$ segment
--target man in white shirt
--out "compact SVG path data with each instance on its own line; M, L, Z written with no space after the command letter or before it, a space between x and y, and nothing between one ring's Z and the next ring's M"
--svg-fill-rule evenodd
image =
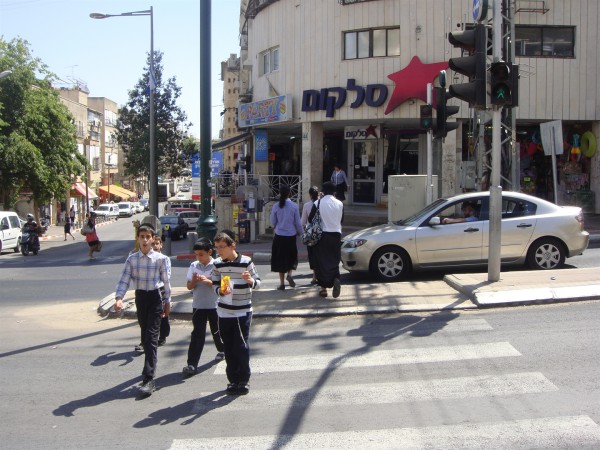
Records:
M341 288L339 266L341 259L341 237L343 213L343 203L334 196L335 190L335 185L330 182L324 182L322 189L323 197L317 201L321 218L321 224L323 233L319 241L314 247L314 260L317 283L321 288L319 294L322 297L327 297L327 288L332 288L332 297L337 298L340 294Z

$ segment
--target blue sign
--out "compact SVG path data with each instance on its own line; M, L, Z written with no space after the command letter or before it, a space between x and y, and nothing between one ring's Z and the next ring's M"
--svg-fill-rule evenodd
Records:
M257 129L255 132L255 161L268 161L268 143L267 130Z
M238 127L243 128L257 125L275 123L291 120L292 108L291 98L286 95L275 97L255 102L240 104L238 111Z
M223 169L223 154L220 152L216 152L212 153L212 159L210 160L211 174L211 178L214 177L218 176L218 175Z
M192 166L191 170L192 178L199 178L200 176L200 162L198 158L194 158L192 161Z

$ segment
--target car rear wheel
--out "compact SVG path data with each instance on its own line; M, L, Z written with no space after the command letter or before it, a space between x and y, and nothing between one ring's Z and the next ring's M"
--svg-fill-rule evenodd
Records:
M411 271L411 263L408 255L402 248L392 246L382 248L375 253L372 258L370 264L370 273L380 281L396 281L404 279L408 276Z
M533 243L528 252L527 261L529 267L536 270L547 270L560 268L564 265L566 254L563 244L559 240L552 238L543 238Z

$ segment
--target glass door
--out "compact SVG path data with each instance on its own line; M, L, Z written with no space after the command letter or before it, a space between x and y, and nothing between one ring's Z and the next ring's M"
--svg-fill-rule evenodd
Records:
M376 198L376 170L377 140L368 140L364 141L353 141L352 172L352 199L354 204L375 204Z

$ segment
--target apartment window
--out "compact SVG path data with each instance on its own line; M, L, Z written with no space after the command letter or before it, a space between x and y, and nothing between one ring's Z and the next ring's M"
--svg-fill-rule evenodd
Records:
M575 27L569 26L539 26L519 25L515 27L515 56L537 57L574 58L575 34Z
M344 59L348 60L375 57L396 56L400 55L400 30L398 26L394 28L382 28L354 31L344 33Z
M261 64L261 76L269 73L274 72L279 70L279 47L274 47L260 54Z

